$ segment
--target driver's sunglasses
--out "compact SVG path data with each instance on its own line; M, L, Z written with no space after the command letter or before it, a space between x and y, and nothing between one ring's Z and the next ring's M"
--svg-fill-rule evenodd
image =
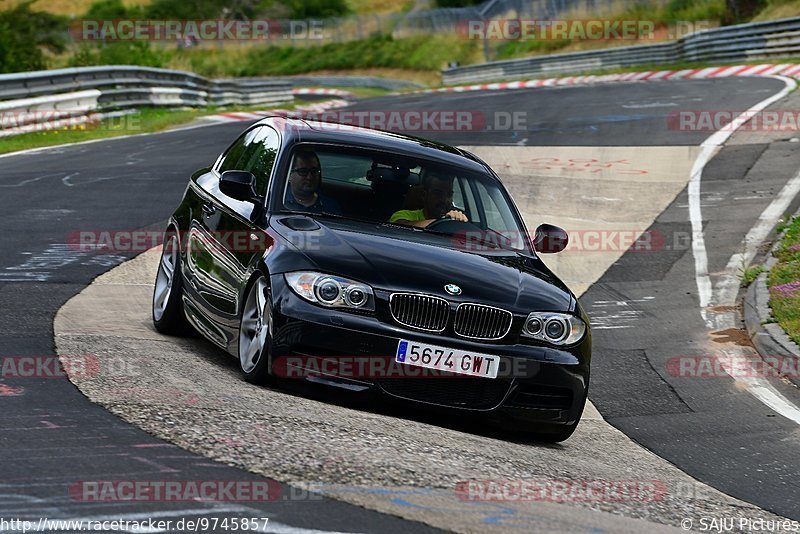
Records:
M302 177L308 177L309 175L316 176L321 176L321 168L312 168L304 167L302 168L296 168L292 169L292 173L296 173Z

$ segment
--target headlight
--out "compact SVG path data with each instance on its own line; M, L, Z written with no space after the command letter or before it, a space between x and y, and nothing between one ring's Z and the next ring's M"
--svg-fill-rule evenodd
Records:
M350 280L341 277L314 272L292 272L284 275L288 284L297 295L310 302L324 306L374 311L375 307L374 293L371 287L365 284Z
M548 312L531 312L522 327L523 336L547 342L556 345L571 345L581 340L586 331L586 324L578 316L567 314Z

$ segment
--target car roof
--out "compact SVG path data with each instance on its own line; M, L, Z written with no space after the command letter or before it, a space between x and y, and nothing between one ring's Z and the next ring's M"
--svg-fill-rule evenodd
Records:
M491 175L487 170L487 165L471 153L443 143L394 132L388 132L341 123L276 116L269 116L255 124L270 125L282 132L286 146L298 143L312 143L335 144L386 151L419 157L454 166Z

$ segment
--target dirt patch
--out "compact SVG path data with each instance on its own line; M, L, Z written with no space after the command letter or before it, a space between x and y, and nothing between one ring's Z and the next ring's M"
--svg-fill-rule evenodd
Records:
M716 343L733 343L738 346L754 347L753 346L749 336L745 330L733 328L729 328L729 329L711 332L712 340Z
M719 313L738 312L741 310L741 306L737 305L731 306L722 305L720 306L715 306L708 308L710 312L711 311L715 313Z

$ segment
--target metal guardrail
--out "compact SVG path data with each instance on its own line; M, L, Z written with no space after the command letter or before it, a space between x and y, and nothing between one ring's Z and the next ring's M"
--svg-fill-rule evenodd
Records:
M641 45L590 51L539 56L446 69L442 72L444 85L494 80L500 80L557 73L576 72L641 65L704 61L739 61L800 55L800 17L730 26L701 31L671 42L651 45Z
M367 87L391 90L412 89L423 88L424 86L416 82L371 76L326 76L318 75L316 76L302 76L280 77L271 78L272 80L290 83L296 87L301 86L309 87L313 86L328 87Z
M212 80L191 73L166 69L128 66L109 66L64 69L0 75L0 136L27 131L38 125L49 125L55 121L78 118L82 120L93 114L100 114L144 106L200 107L238 104L251 105L273 105L293 102L292 83L270 79Z
M292 101L290 83L270 79L212 80L187 72L165 69L130 66L105 66L103 67L88 67L6 74L0 75L0 101L58 94L90 89L98 89L107 93L114 89L173 88L205 93L205 103L212 105L223 95L236 95L244 101L255 104ZM255 93L263 94L263 101L254 101L249 96Z

